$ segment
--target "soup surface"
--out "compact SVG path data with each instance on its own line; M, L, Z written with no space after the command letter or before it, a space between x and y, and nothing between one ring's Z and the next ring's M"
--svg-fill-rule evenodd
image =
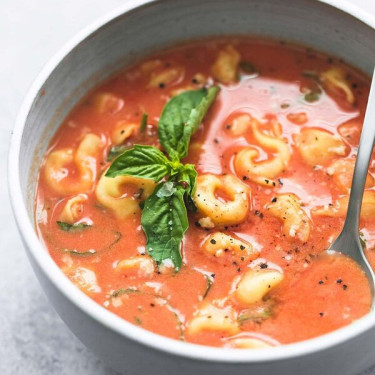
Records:
M369 79L339 60L308 49L279 42L234 38L190 43L163 51L122 71L93 91L71 112L54 136L41 167L36 198L36 228L55 262L72 282L103 307L134 324L167 337L205 345L245 348L267 347L309 339L347 325L367 313L370 308L370 291L364 274L354 262L336 254L319 256L334 240L342 227L369 89ZM361 217L361 237L370 261L374 265L375 203L374 178L375 162L371 161ZM202 107L202 116L195 120L199 127L190 140L187 157L177 157L164 145L173 144L176 130L172 127L161 136L157 125L177 123L186 128ZM133 144L154 146L138 149L142 159L148 151L161 160L154 170L161 174L158 182L139 177L139 166L129 172ZM174 215L156 217L161 200ZM187 181L172 171L190 167ZM184 224L185 204L189 222ZM194 166L198 176L194 186Z

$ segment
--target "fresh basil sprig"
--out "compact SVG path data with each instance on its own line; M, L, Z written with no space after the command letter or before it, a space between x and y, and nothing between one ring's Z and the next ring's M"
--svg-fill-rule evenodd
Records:
M177 272L182 266L181 247L181 242L188 227L187 206L191 209L195 209L193 198L196 182L197 173L193 164L183 164L179 161L187 155L191 136L196 132L203 119L219 92L219 86L184 92L172 98L164 107L158 125L158 134L161 145L168 155L170 160L157 147L136 145L131 149L127 150L116 158L106 173L106 177L114 177L126 175L142 178L150 179L158 183L153 193L145 202L142 213L141 224L147 239L146 248L147 252L159 265L171 262Z
M186 91L172 98L164 107L158 125L158 134L160 142L170 157L172 161L178 161L187 156L191 136L195 133L212 103L214 101L220 88L216 86L209 89L203 88L199 90Z

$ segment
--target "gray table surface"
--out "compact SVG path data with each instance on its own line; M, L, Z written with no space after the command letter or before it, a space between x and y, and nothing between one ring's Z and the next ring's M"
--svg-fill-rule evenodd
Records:
M17 111L29 86L47 60L68 40L80 29L94 20L99 16L123 4L125 0L0 0L0 44L1 48L0 69L0 225L1 252L0 271L0 375L94 375L115 375L115 373L77 340L63 323L49 304L38 283L27 260L13 219L8 196L6 172L6 164L9 141ZM375 0L351 0L350 2L370 12L375 15ZM362 374L375 375L375 367Z

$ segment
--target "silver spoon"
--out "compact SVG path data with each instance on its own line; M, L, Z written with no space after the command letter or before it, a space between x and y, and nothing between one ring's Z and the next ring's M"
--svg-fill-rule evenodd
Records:
M365 273L369 282L372 298L372 309L375 309L375 276L373 271L367 260L360 242L359 231L359 225L361 208L365 184L370 160L374 146L375 136L375 71L374 69L367 107L358 150L354 171L350 194L347 213L343 229L335 241L331 245L328 250L334 250L348 256L357 262Z

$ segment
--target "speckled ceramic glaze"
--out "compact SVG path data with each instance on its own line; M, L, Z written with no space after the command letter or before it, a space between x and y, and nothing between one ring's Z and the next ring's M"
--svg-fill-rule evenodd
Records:
M98 305L74 286L60 271L36 236L33 220L33 201L39 164L51 137L65 116L87 91L120 67L164 46L202 37L224 35L257 35L289 40L306 45L340 57L370 74L375 61L375 19L341 0L226 0L161 0L153 2L142 1L126 1L122 8L106 16L80 33L71 41L49 62L35 82L25 100L19 114L11 145L9 174L11 198L15 215L29 258L42 286L56 310L74 333L90 348L111 366L125 374L161 374L165 375L220 374L302 374L306 375L319 374L356 374L375 362L375 311L350 326L312 340L265 350L239 350L204 347L176 341L148 332L121 319Z

